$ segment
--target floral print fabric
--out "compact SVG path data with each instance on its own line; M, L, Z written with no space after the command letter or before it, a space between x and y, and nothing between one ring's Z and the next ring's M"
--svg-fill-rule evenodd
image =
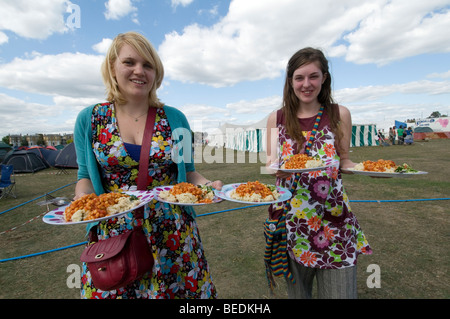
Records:
M331 163L334 165L322 170L299 174L297 185L290 203L290 209L286 216L287 242L289 256L305 266L326 269L336 269L355 265L359 254L371 254L371 249L350 207L348 198L343 186L339 165L340 158L334 145L335 138L329 127L329 120L325 110L311 149L311 156L318 156L327 164ZM279 144L278 154L280 162L287 160L297 148L297 144L289 137L283 124L282 114L279 110L277 126L279 130ZM312 129L316 117L314 117L307 119L300 119L302 128ZM288 179L284 180L278 179L276 184L290 189L293 184L293 175ZM283 203L273 204L272 210L283 209ZM303 134L308 141L311 131L304 131ZM305 145L301 148L304 153Z
M131 229L136 226L141 225L153 252L155 263L152 271L147 274L141 279L125 287L110 291L103 291L95 287L85 263L83 263L82 284L81 294L83 298L152 298L156 299L189 298L217 298L216 290L212 280L195 219L180 206L171 205L154 200L146 206L143 219L135 219L132 213L116 218L100 222L97 228L97 234L100 241L120 234ZM97 105L94 109L92 118L93 138L93 149L102 171L105 188L110 191L127 190L136 185L139 165L130 155L121 139L113 104L108 103ZM159 108L156 116L151 148L148 179L151 190L154 186L175 184L177 175L176 165L172 162L171 155L172 147L171 130L163 109Z

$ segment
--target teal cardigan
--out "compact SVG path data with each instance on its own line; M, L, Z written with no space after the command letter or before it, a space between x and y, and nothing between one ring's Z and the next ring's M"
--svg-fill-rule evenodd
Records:
M93 185L96 194L99 195L105 192L102 181L101 175L96 158L92 149L92 127L91 122L93 109L97 104L85 108L79 114L76 120L74 131L74 140L77 158L78 168L78 180L85 178L90 179ZM187 172L195 171L192 148L192 135L188 121L184 114L176 108L164 105L164 110L171 128L172 132L173 149L172 158L177 165L178 172L177 177L177 183L183 182L187 182ZM186 206L188 212L195 218L195 213L191 206Z

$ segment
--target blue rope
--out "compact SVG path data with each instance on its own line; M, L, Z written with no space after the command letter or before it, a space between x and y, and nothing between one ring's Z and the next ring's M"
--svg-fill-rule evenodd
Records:
M226 212L238 210L243 209L267 205L269 204L267 204L261 203L263 204L259 204L247 206L234 208L220 211L213 212L207 213L206 213L196 216L199 217L210 215Z
M36 253L31 254L22 256L9 258L1 260L0 259L0 263L3 262L20 259L37 256L40 255L57 251L63 250L74 247L82 245L88 243L86 242L82 242L80 243L79 243L63 247L50 250Z
M412 199L394 200L350 200L350 202L374 202L378 203L387 202L412 202L423 201L427 201L446 200L450 200L450 198L437 198L433 199Z
M9 258L0 260L0 263L8 261L26 258L45 254L70 248L86 244L87 241L75 244L59 248L41 252L22 256ZM364 203L371 202L379 203L386 202L406 202L427 201L450 200L450 198L436 198L432 199L422 199L388 200L350 200L350 202L366 202ZM261 203L261 204L252 205L248 206L240 207L219 211L209 213L205 213L197 216L198 217L206 216L220 213L233 211L243 209L261 206L268 205L268 204Z
M77 182L72 182L74 183L71 183L56 189L50 192L46 193L46 194L35 198L23 203L11 208L6 210L2 212L0 212L0 216L1 215L5 213L8 212L25 205L36 200L46 196L48 194L54 193L55 192L59 190L74 184Z

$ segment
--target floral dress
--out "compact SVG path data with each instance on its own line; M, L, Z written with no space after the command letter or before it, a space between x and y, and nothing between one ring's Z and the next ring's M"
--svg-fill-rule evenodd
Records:
M82 298L151 298L156 299L189 298L217 298L216 290L212 280L195 219L181 206L171 205L154 200L146 206L143 219L135 219L132 213L119 217L100 222L97 228L98 239L101 240L118 235L141 224L152 249L154 257L154 266L152 271L148 273L140 280L136 281L125 287L110 291L103 291L95 287L85 263L83 263L82 284L81 292ZM115 191L119 189L126 191L136 185L139 165L138 158L131 156L129 152L132 145L124 144L121 139L113 104L108 103L97 105L94 109L92 118L93 138L93 149L102 172L103 180L108 191ZM177 172L176 165L171 159L172 144L170 127L163 108L158 108L156 116L149 163L148 189L161 185L167 185L176 183Z
M350 207L348 198L343 186L339 165L340 158L334 146L335 138L330 129L328 115L325 109L311 148L311 156L318 156L327 164L334 164L323 170L315 171L299 174L298 182L290 203L290 209L286 215L287 247L290 258L307 267L326 269L336 269L355 265L359 254L371 254L372 251ZM280 109L277 118L277 126L279 130L279 143L278 154L280 162L284 161L294 154L298 145L288 135L284 126L283 114ZM316 116L305 119L299 119L301 127L311 129L315 122ZM285 180L277 179L277 185L290 189L293 184L293 176ZM283 208L283 203L273 204L271 209L275 211ZM302 135L309 139L311 131L304 131ZM301 150L305 151L305 144Z

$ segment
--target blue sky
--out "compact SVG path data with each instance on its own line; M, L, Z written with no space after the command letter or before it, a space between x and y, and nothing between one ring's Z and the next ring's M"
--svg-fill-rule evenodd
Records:
M350 108L354 124L377 124L377 128L386 129L399 120L426 117L435 111L450 115L450 0L431 0L424 2L405 0L319 0L313 1L275 0L165 0L155 1L133 0L45 0L39 1L17 0L0 0L1 13L0 30L0 137L10 134L63 133L72 132L76 116L84 107L104 100L104 89L99 70L109 42L119 33L133 30L143 33L157 49L165 65L165 79L158 93L161 100L182 110L187 116L194 130L213 132L223 123L248 125L260 121L280 106L285 66L291 55L300 48L310 46L323 49L330 61L335 101Z

